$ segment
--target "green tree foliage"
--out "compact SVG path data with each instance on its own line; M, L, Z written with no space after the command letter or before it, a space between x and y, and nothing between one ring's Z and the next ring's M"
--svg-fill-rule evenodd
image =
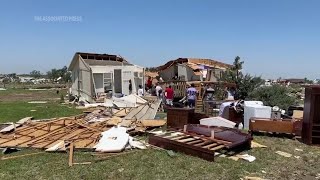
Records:
M6 84L10 83L11 81L9 77L5 77L2 82L4 87L5 88L6 88Z
M34 70L30 72L30 75L35 78L40 78L41 76L41 75L40 71Z
M236 93L237 97L241 99L246 99L253 90L257 88L261 85L263 84L263 80L259 77L252 76L248 74L244 74L241 72L244 62L245 61L240 61L240 58L241 57L237 56L234 61L233 66L224 73L222 78L220 79L223 81L231 83L235 83L237 88Z
M305 83L308 84L313 84L313 81L306 78L304 78Z
M263 101L264 105L271 106L278 106L282 109L286 109L291 105L292 105L295 103L296 99L294 96L290 95L290 89L280 85L274 85L272 86L267 86L258 88L253 91L249 96L251 99L256 100Z
M50 80L55 81L60 77L63 82L70 82L71 80L71 73L68 71L66 66L62 67L64 68L59 69L55 69L55 68L47 72L47 76Z

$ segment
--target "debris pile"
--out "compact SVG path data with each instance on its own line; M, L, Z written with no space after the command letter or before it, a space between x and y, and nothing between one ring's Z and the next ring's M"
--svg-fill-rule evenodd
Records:
M17 122L3 127L0 132L0 147L10 147L17 148L26 147L44 149L48 151L65 151L68 147L70 143L73 143L75 149L94 150L106 152L105 144L108 144L123 143L125 148L128 144L133 147L143 148L141 144L135 141L128 135L144 132L150 128L162 126L167 122L164 120L156 120L154 119L160 104L160 101L144 101L145 103L137 105L137 107L126 108L99 106L94 109L87 109L83 115L76 116L38 120L34 120L30 117L25 118ZM122 142L121 137L124 137Z

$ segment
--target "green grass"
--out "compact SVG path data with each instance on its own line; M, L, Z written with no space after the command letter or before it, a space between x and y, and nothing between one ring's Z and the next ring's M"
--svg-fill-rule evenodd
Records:
M57 102L50 102L46 104L30 104L26 102L19 102L13 101L15 102L0 102L0 107L1 113L0 118L0 122L14 122L25 117L29 117L31 116L35 118L33 119L43 119L57 117L62 117L67 116L76 115L81 113L81 111L71 106L61 104ZM32 110L37 110L35 111L30 111Z
M250 163L242 160L236 161L227 158L217 157L215 162L210 162L194 157L178 153L174 157L170 157L166 151L150 149L146 150L138 150L135 152L116 157L110 157L109 159L94 163L90 165L76 165L72 167L68 167L68 155L65 153L47 153L41 154L9 160L0 161L1 172L0 173L0 179L239 179L248 176L253 176L262 177L270 179L303 179L307 177L316 177L320 167L319 161L320 155L320 151L318 147L310 147L291 139L271 137L263 137L258 136L255 140L269 147L262 149L257 148L244 152L257 157L256 161ZM75 162L81 162L92 161L98 157L92 157L90 152L75 152ZM300 157L298 160L294 157L288 158L282 157L274 152L278 150L284 151ZM22 152L14 153L11 155L26 154L37 150L23 150ZM303 149L303 152L295 151L295 148Z
M144 150L138 150L132 153L110 158L88 165L76 165L72 167L68 167L68 157L67 153L46 153L40 154L8 160L0 160L0 180L13 179L101 179L239 179L248 176L254 176L271 179L303 179L310 178L314 179L320 171L320 147L308 146L292 139L263 136L254 136L254 140L269 147L252 149L242 153L247 153L256 157L256 161L250 163L243 160L235 161L227 158L217 157L214 162L210 162L194 157L179 153L172 157L165 151L152 149ZM14 121L27 116L33 116L37 119L73 115L81 112L75 109L64 106L58 103L59 100L50 100L48 104L28 104L26 100L22 98L13 100L5 101L0 103L0 121ZM75 162L94 161L97 157L91 156L91 152L75 152ZM34 97L40 100L48 98L60 98L53 92L47 96L42 92L34 91L27 97ZM12 156L36 152L41 150L24 149L21 151L4 156ZM26 94L28 90L13 90L6 95L9 97L18 94ZM278 150L294 154L289 158L283 157L275 153ZM161 113L158 118L164 118L165 114ZM303 149L303 152L295 151L296 148ZM30 112L31 108L38 111ZM300 156L299 160L293 156Z
M65 95L67 90L61 90L59 95L56 92L56 90L49 90L33 91L25 89L17 89L9 89L5 91L0 91L0 122L14 122L26 117L32 116L35 119L42 119L68 116L80 114L81 112L80 110L76 109L72 106L68 105L64 105L60 103L60 95L61 94ZM27 103L30 101L45 101L49 102L45 104L33 104ZM30 111L34 109L36 111Z

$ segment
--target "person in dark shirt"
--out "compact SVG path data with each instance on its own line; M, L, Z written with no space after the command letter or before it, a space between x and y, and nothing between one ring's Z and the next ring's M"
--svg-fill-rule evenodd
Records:
M149 91L152 87L152 78L149 76L147 80L147 87Z
M132 82L130 78L129 83L129 88L128 86L129 90L129 95L132 94Z
M191 84L191 87L187 89L188 103L190 108L194 108L195 106L195 102L197 98L198 91L196 89L194 84Z

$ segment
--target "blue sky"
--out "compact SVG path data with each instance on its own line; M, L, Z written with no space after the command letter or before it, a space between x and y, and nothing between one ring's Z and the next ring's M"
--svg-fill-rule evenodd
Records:
M299 77L320 78L320 20L320 1L314 0L305 1L301 0L203 0L168 0L154 1L150 0L104 1L68 1L8 0L0 2L1 9L0 14L0 50L1 54L0 67L0 73L28 73L35 69L44 73L53 68L59 68L68 64L76 51L115 54L119 54L133 63L144 66L157 66L163 64L169 60L184 57L210 58L232 63L235 56L240 56L245 62L244 71L254 75L261 75L265 78L278 78ZM81 16L82 22L48 22L35 20L34 16Z

